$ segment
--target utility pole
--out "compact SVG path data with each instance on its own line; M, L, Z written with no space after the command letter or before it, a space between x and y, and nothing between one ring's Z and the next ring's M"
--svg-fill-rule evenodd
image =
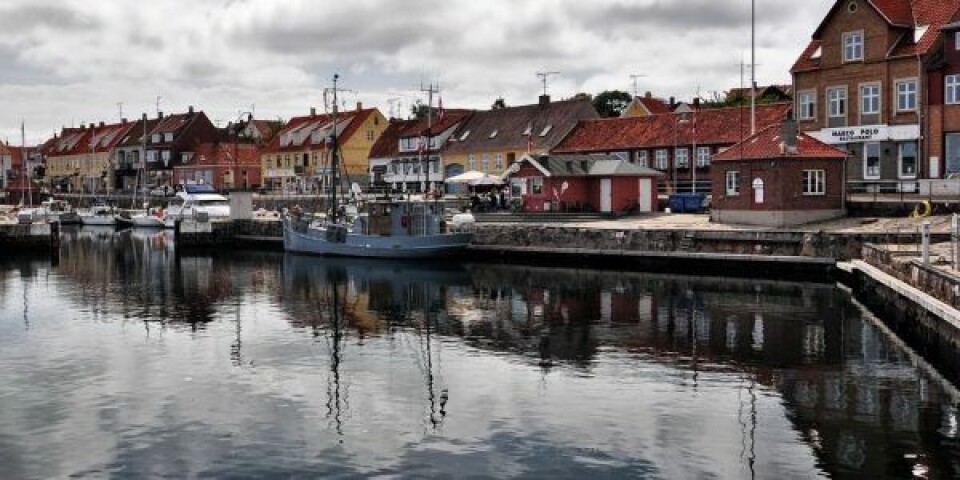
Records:
M633 94L634 98L638 97L638 79L647 77L647 75L643 74L631 74L630 77L632 81L633 87Z
M156 113L159 118L160 110L160 102L162 98L162 95L157 95L155 101Z
M123 116L123 102L117 102L119 117L121 120L122 122Z
M537 72L537 76L541 79L543 86L543 95L546 96L548 87L548 78L553 75L557 75L562 72L556 71L548 71L546 72Z

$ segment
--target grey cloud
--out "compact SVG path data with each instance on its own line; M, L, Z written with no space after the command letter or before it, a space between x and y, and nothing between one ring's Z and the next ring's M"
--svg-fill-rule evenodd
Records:
M8 8L0 10L0 28L14 33L28 31L38 26L43 26L60 31L68 30L77 31L93 30L101 26L100 20L80 12L61 7L45 5L28 5L23 7Z
M741 4L714 0L659 0L646 6L621 2L606 6L589 6L577 7L583 14L575 17L592 25L596 29L616 30L625 26L642 26L667 29L700 28L715 30L735 29L748 26L750 22L749 6L745 1ZM763 22L783 18L784 14L790 10L790 2L764 2L756 13L757 22Z

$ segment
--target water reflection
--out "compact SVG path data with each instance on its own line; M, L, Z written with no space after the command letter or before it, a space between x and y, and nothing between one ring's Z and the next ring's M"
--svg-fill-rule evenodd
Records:
M907 477L923 471L930 479L958 475L958 391L832 286L542 268L345 260L251 252L178 255L167 233L71 230L57 268L40 259L0 259L0 381L5 408L0 411L0 461L12 477L119 476L401 476L722 478Z

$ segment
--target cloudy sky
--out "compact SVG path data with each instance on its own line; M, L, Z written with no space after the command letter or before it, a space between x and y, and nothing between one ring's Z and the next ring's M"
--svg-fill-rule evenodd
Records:
M406 114L411 103L422 97L420 83L439 82L445 107L486 108L501 95L509 106L535 102L541 88L536 71L560 71L550 78L549 92L555 99L610 89L633 90L631 75L642 74L637 87L662 96L692 97L698 89L703 97L740 85L740 57L750 61L750 0L403 0L352 0L348 1L274 0L3 0L0 4L0 138L19 143L21 119L26 123L27 144L38 143L63 126L120 119L137 117L144 112L179 112L193 104L221 125L238 117L239 112L253 110L258 118L285 118L307 112L312 105L323 109L323 90L335 72L340 73L346 101L352 107L357 101ZM788 70L833 0L758 0L757 5L757 83L789 82Z

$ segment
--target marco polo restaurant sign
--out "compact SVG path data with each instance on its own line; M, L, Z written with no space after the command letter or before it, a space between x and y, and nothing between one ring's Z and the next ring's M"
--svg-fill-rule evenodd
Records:
M918 140L920 131L919 125L898 125L894 126L880 125L869 125L867 126L860 126L836 128L830 128L807 133L813 137L828 144L838 144L872 142Z

